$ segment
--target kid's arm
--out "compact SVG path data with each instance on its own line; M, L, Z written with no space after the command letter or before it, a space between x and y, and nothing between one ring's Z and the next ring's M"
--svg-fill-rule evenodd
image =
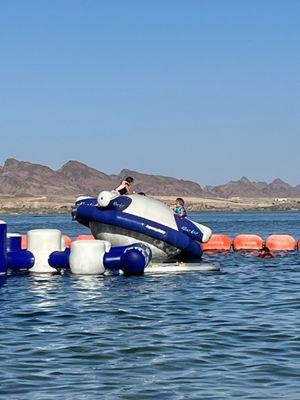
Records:
M126 187L129 195L133 194L133 190L131 186L132 185L126 184Z

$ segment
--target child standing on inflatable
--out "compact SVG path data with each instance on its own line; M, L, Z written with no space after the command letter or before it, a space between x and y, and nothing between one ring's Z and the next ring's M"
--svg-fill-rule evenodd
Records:
M113 190L113 192L115 192L121 195L128 195L133 194L133 191L131 186L134 181L135 180L131 177L127 177L118 187Z
M182 219L186 217L187 216L187 212L185 207L184 206L185 203L183 199L181 198L177 198L175 202L175 206L173 207L173 211L181 217Z

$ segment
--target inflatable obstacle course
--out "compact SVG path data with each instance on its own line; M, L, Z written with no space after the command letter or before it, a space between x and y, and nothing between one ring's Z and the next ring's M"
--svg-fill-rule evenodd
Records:
M22 236L19 234L7 234L7 225L4 221L0 221L0 275L4 275L11 270L26 270L33 273L54 273L62 269L70 269L72 273L76 274L95 275L101 275L108 271L121 272L127 275L142 275L152 256L149 246L139 243L135 243L128 246L124 246L112 247L108 241L94 240L79 240L72 242L70 248L66 247L66 240L58 229L40 229L32 230L27 233L27 249L22 249Z
M154 199L137 195L120 195L105 191L99 194L97 198L85 197L78 198L73 209L73 218L82 224L90 228L93 234L91 239L95 238L109 241L114 245L128 245L135 241L142 242L150 246L153 256L154 262L174 259L188 261L201 258L203 252L251 251L260 251L265 244L273 251L290 251L300 248L300 243L297 244L295 239L288 235L271 235L264 241L262 237L256 234L249 234L243 233L238 235L231 240L227 234L212 234L211 229L187 218L181 218L164 204Z
M208 241L212 234L211 229L188 218L182 218L162 202L146 196L136 195L117 195L111 192L102 191L97 198L85 198L81 197L76 200L72 213L73 218L85 226L90 228L94 237L98 239L110 241L113 246L126 245L136 242L141 242L149 246L155 260L168 260L176 258L185 260L200 259L202 255L202 249L199 243L204 243Z

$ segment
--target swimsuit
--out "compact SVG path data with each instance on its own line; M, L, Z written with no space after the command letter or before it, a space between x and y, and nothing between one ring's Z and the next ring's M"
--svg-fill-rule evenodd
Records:
M181 215L179 216L186 217L187 215L187 214L186 210L184 206L176 206L174 210L175 213Z
M119 193L120 195L124 195L128 194L129 185L127 181L123 181L122 184L115 189L114 190L114 191Z

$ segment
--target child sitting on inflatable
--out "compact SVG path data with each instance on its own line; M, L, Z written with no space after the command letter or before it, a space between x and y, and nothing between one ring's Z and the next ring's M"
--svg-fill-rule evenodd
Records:
M187 212L185 207L184 206L184 200L181 198L177 198L175 202L175 206L173 207L173 211L181 217L182 219L186 217L187 216Z
M113 192L117 193L120 195L128 195L133 194L133 193L131 185L134 181L135 180L131 177L127 177L118 187L113 190Z

